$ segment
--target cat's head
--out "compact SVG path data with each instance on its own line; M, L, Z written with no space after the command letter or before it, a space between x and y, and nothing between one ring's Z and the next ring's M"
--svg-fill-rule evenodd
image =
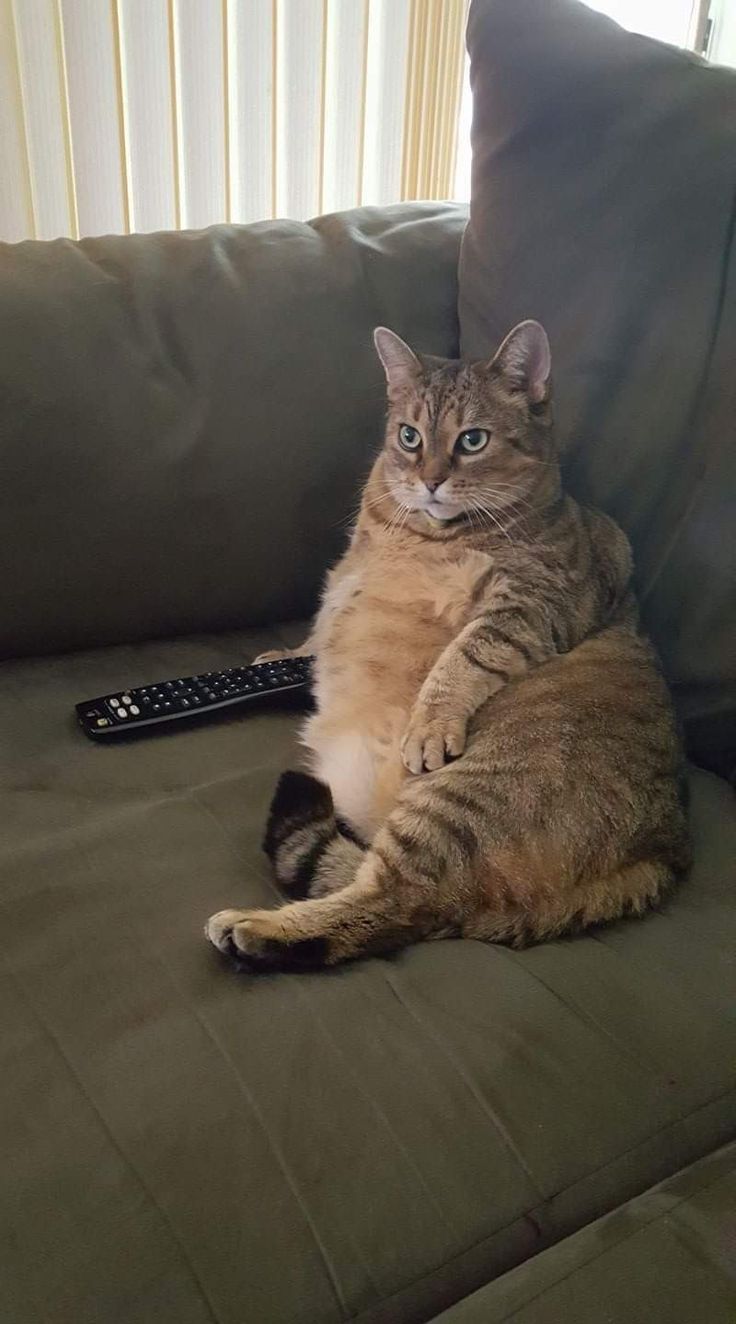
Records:
M490 361L464 362L417 355L397 334L380 326L374 333L374 342L387 378L388 414L384 449L380 459L380 478L388 495L406 511L424 513L437 525L464 515L484 522L557 496L559 478L551 426L549 341L540 323L529 320L514 327Z

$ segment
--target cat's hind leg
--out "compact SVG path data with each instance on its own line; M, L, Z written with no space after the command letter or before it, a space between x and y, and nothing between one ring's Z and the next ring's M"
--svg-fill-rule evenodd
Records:
M204 933L217 948L255 970L303 970L332 965L366 955L385 953L427 938L450 936L458 931L456 926L442 925L438 911L426 904L426 899L392 878L392 869L373 848L366 853L353 882L323 897L290 903L279 909L247 911L225 910L210 917Z
M303 774L288 774L279 785L264 842L284 887L307 884L319 894L272 911L225 910L211 917L204 932L217 948L255 968L303 969L332 964L362 956L396 950L412 942L458 935L474 895L473 862L477 844L474 834L436 809L417 813L416 799L424 797L418 787L407 788L407 803L398 805L367 850L338 834L329 788Z

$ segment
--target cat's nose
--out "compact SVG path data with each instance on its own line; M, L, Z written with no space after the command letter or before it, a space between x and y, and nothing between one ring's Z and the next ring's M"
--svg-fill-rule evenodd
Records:
M444 479L424 479L424 485L430 493L434 493L439 487Z

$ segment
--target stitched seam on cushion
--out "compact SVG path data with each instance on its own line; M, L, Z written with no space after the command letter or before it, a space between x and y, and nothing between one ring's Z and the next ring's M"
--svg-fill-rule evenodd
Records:
M606 1163L591 1171L578 1181L561 1188L541 1204L532 1209L519 1214L508 1223L495 1230L491 1235L469 1245L460 1252L436 1265L427 1273L403 1285L397 1292L377 1302L359 1314L350 1317L351 1324L359 1324L363 1321L369 1324L377 1309L383 1308L408 1291L425 1282L430 1282L437 1273L449 1267L469 1253L480 1250L484 1245L492 1246L498 1237L516 1225L522 1226L529 1213L533 1215L549 1206L551 1202L563 1194L573 1191L577 1185L581 1185L627 1157L650 1145L660 1137L677 1129L684 1129L686 1123L708 1109L724 1100L731 1098L736 1102L736 1089L729 1089L709 1101L685 1118L681 1118L655 1131L644 1141L620 1153ZM604 1211L600 1216L613 1212L629 1199L633 1199L645 1193L648 1188L646 1187L634 1195ZM548 1244L552 1246L564 1240L563 1236ZM736 1125L731 1136L731 1140L736 1139ZM581 1231L585 1224L573 1231ZM697 1157L704 1158L707 1154L702 1154ZM689 1162L696 1162L698 1158L694 1158ZM442 1309L449 1309L449 1304Z
M504 1124L490 1103L477 1087L471 1076L455 1056L443 1037L422 1019L403 995L399 987L387 972L384 975L386 983L402 1007L436 1045L462 1081L471 1096L484 1114L490 1118L505 1149L512 1157L542 1205L546 1200L534 1175Z
M142 1172L118 1139L114 1131L70 1059L60 1039L29 998L18 975L9 964L3 962L3 971L15 989L20 1000L27 1009L53 1046L82 1097L97 1120L112 1149L118 1156L160 1219L188 1272L201 1300L214 1324L220 1324L222 1318L216 1310L205 1285L185 1245L168 1213L144 1178Z
M570 1279L580 1270L586 1269L611 1251L634 1240L654 1225L672 1216L684 1204L688 1203L690 1196L686 1195L675 1201L667 1210L657 1212L637 1227L628 1231L618 1241L597 1250L595 1254L590 1255L561 1275L548 1283L532 1296L499 1320L499 1324L505 1324L517 1317L529 1306L543 1297L551 1290ZM604 1219L615 1214L625 1206L617 1206L606 1215L601 1216ZM700 1189L709 1190L724 1178L722 1177ZM578 1231L584 1232L590 1224ZM673 1228L673 1236L677 1230Z

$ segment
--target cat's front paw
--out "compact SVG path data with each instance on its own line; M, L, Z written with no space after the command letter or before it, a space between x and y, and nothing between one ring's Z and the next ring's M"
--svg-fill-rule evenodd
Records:
M464 752L467 736L467 718L442 705L437 706L421 702L414 709L401 745L401 757L406 768L414 774L440 769L448 760L456 758Z
M264 663L281 661L294 656L293 650L286 648L279 650L269 650L262 653L253 659L252 665L258 665Z

